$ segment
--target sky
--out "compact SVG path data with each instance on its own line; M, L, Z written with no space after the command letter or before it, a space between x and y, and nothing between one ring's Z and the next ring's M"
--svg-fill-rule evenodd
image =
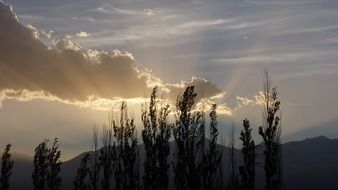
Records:
M314 136L325 135L331 138L338 138L338 52L338 2L330 0L133 0L4 0L0 1L0 144L11 143L18 152L32 154L35 145L45 138L59 137L66 159L91 147L91 133L94 125L101 126L106 122L111 109L117 109L122 100L127 100L129 107L130 115L137 120L140 114L141 105L145 103L155 85L159 86L161 95L170 103L174 103L178 94L182 93L186 86L194 85L198 94L197 100L218 104L220 129L226 137L230 124L234 123L238 132L242 120L246 117L252 121L255 133L262 122L261 116L262 108L258 100L263 85L264 69L268 69L274 85L278 88L282 109L283 141L298 140Z

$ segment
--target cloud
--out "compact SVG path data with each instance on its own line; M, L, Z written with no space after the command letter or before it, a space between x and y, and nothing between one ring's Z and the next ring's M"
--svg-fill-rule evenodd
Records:
M237 96L236 98L238 102L239 105L249 105L254 103L254 101L248 98L244 97Z
M327 26L320 26L308 28L303 28L295 30L291 30L284 33L284 34L288 34L288 35L292 34L296 34L313 33L321 33L323 32L333 30L331 31L338 29L338 25L329 25Z
M229 107L228 108L227 104L224 103L217 106L217 114L222 115L227 115L231 116L233 114L233 110Z
M77 37L88 37L91 35L87 32L81 31L75 34Z
M269 63L269 64L285 62L293 62L300 61L306 59L312 59L316 56L322 55L324 54L328 54L328 52L313 51L303 52L305 51L295 50L293 52L289 51L275 53L273 52L262 53L258 52L256 54L250 55L245 55L231 56L225 55L224 58L218 58L212 59L212 61L217 63L234 64L254 64L252 63L258 64Z
M140 14L136 11L127 9L123 9L111 6L105 7L106 6L101 6L103 7L100 7L96 9L97 11L102 13L109 14L116 13L124 15L135 15Z
M74 42L68 37L61 39L55 40L55 47L50 50L40 41L36 37L36 31L30 27L25 26L18 22L15 14L11 11L9 7L1 3L0 21L0 25L7 26L0 31L0 69L1 77L0 89L12 89L17 90L22 89L26 89L30 91L38 91L42 90L50 93L62 99L71 100L86 100L90 95L105 98L119 97L130 98L145 96L147 90L145 80L139 77L137 72L133 67L133 58L129 53L125 53L114 51L110 53L102 52L95 56L99 63L94 64L84 55L87 51Z
M152 9L145 9L144 11L147 16L154 16L156 14L154 10Z
M254 105L258 105L262 106L265 105L265 96L263 91L259 91L258 94L254 95L253 98L250 99L250 98L238 96L236 97L237 103L237 108L236 106L235 110L238 109L242 108L244 106ZM271 96L270 98L272 98Z
M47 32L42 30L41 33L42 34L48 39L52 39L52 34L53 36L54 31L51 30Z
M40 35L39 31L37 30L38 29L33 26L29 24L25 26L30 30L31 30L31 32L34 38L38 39Z
M197 92L196 101L207 98L220 97L224 97L222 96L226 93L220 89L215 85L208 81L202 78L194 77L192 77L191 81L182 81L179 83L175 84L171 84L169 83L164 85L165 88L169 89L169 93L168 95L170 100L176 100L177 96L183 93L186 87L189 86L195 86L195 91Z
M278 5L283 6L298 5L309 4L318 3L318 1L302 0L293 0L291 1L287 0L283 1L271 0L246 0L247 3L258 5Z
M15 100L19 102L29 102L33 100L42 100L50 102L55 101L71 105L75 105L82 108L89 108L94 110L105 111L109 111L113 108L119 107L122 101L128 101L129 105L134 106L132 105L142 104L148 101L148 99L142 98L133 98L125 99L120 97L116 97L109 99L102 98L98 98L93 96L89 96L87 100L83 101L71 101L59 98L60 97L55 96L48 92L42 91L30 91L25 89L21 90L4 89L0 91L0 108L3 106L2 103L5 100Z
M93 23L93 22L97 21L97 20L91 17L80 17L75 16L71 17L72 20L79 21L84 21Z
M182 29L197 28L207 27L220 25L228 22L232 22L232 20L231 19L227 20L221 19L214 19L216 20L199 21L193 21L184 23L179 26L178 27Z
M140 75L138 76L146 78L146 83L148 88L152 88L156 86L158 87L165 96L171 103L175 103L176 100L178 96L183 94L187 86L193 86L195 87L194 91L198 93L195 99L196 102L202 101L203 99L208 101L223 98L226 93L208 80L194 76L192 78L190 81L185 81L183 80L177 83L167 83L163 81L159 78L153 75L153 73L149 70L144 71L138 70L138 71Z
M212 105L215 104L216 104L216 102L209 98L205 98L207 99L202 99L196 104L194 112L195 111L200 111L209 112ZM216 109L217 114L223 116L232 116L233 114L234 109L233 109L230 107L225 103L220 103L222 104L217 104Z
M176 45L176 46L184 42L191 40L192 36L187 37L185 36L196 34L208 30L212 28L225 28L227 24L231 25L228 27L238 27L235 25L230 24L236 20L232 19L218 19L220 18L212 19L198 19L188 20L181 18L173 13L169 13L165 14L163 10L160 15L155 12L156 16L151 19L143 19L140 21L129 21L136 24L132 24L124 26L105 31L104 34L100 33L98 35L93 33L92 38L86 38L83 42L96 46L104 45L105 46L109 46L113 43L114 44L122 44L124 45L132 43L141 43L136 46L142 47L151 45L159 47ZM142 14L136 18L141 18L142 15L147 14L142 12ZM233 30L232 28L228 30Z
M58 39L54 40L54 45L56 46L57 50L61 51L65 51L70 50L70 51L79 52L81 49L80 45L77 44L72 41L70 36L67 36L61 39Z
M95 10L95 11L106 14L116 14L128 16L141 16L145 14L147 16L153 16L155 15L155 11L152 9L144 9L142 13L142 10L137 10L121 8L116 7L108 5L103 5L105 6L101 6L96 9Z
M145 101L142 98L148 97L154 84L158 85L163 89L164 95L172 101L176 100L176 96L184 91L187 86L194 85L198 94L198 99L214 97L224 92L210 82L204 79L193 77L191 81L183 81L177 84L166 83L147 70L139 67L135 63L135 58L130 52L122 51L116 49L110 52L91 49L84 49L78 44L73 42L70 36L53 40L54 47L48 47L39 40L39 31L31 25L24 25L20 23L10 6L6 5L0 1L0 25L5 27L0 30L0 101L6 99L15 99L21 101L29 101L33 99L45 99L90 107L97 109L102 109L102 107L108 107L118 100Z

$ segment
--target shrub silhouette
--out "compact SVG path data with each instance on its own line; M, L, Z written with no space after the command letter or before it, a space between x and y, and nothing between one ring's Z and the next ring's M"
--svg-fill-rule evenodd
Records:
M264 121L264 125L259 128L259 133L263 139L265 147L264 153L265 157L264 165L266 180L265 186L266 190L277 190L281 189L281 166L280 168L281 160L281 151L280 140L281 128L279 112L280 106L280 102L278 98L277 88L271 88L271 80L269 76L267 71L265 71L264 92L263 91L264 110L263 115Z
M91 189L89 184L86 182L86 178L88 177L90 173L90 169L88 165L88 163L90 159L90 154L88 153L87 152L81 160L80 166L77 170L77 173L73 182L75 190L89 190Z
M200 127L204 127L202 120L202 116L201 112L191 112L194 104L194 100L197 94L194 91L194 86L188 86L183 95L178 98L176 108L177 106L177 114L175 124L173 131L174 137L176 144L176 161L174 164L174 170L176 189L180 190L183 189L200 189L200 170L198 160L199 162L199 152L201 149L201 143L198 143L199 131Z
M95 127L93 129L93 152L90 164L90 170L89 174L90 178L91 188L93 190L97 190L98 188L98 183L100 179L100 168L98 156L98 129L99 128Z
M252 130L250 127L250 123L248 119L244 119L246 120L243 120L243 128L240 134L240 139L242 142L242 147L241 151L243 156L243 160L244 164L239 168L241 176L241 185L242 189L247 190L254 190L255 188L255 166L256 164L255 159L256 155L255 150L255 143L253 139L251 134Z
M46 189L51 190L56 190L60 188L61 180L61 179L58 175L60 171L60 167L62 163L60 160L61 152L57 149L59 149L58 139L56 137L51 148L48 148L47 144L49 140L46 139L42 142L35 148L34 163L34 170L32 175L34 188L36 190L42 190Z
M152 92L150 100L150 104L148 110L143 110L142 113L143 130L142 131L142 139L144 144L146 156L144 164L144 170L143 183L144 189L151 190L164 190L168 189L168 173L169 165L167 161L170 149L169 145L169 141L171 133L171 125L167 125L167 117L170 112L169 105L167 105L159 110L158 109L156 104L158 103L157 96L157 87L155 87Z
M211 189L215 189L220 185L218 185L220 181L220 176L217 175L220 173L216 172L222 167L221 165L221 161L222 155L217 146L217 139L219 134L217 126L217 121L216 104L213 104L209 115L210 117L210 139L209 146L206 153L202 152L203 159L201 163L203 169L202 173L203 183L203 189L206 190ZM204 143L204 139L203 137L203 141ZM204 135L201 136L204 137Z
M114 162L115 166L114 165L115 189L118 190L130 190L139 189L139 168L138 149L137 147L138 143L135 129L134 120L128 118L127 111L127 106L125 102L122 102L120 113L120 123L113 121L113 127L114 137L116 141L116 150L114 158Z
M98 129L95 127L93 131L93 145L94 149L90 163L90 167L86 166L91 156L88 154L82 159L80 167L78 170L77 175L73 183L75 187L80 189L84 188L91 189L111 189L114 185L114 189L121 190L138 189L140 188L139 177L139 166L138 145L135 127L133 119L129 119L127 113L127 106L125 102L122 102L120 112L120 121L116 122L111 115L109 119L109 125L103 127L102 136L102 148L98 149ZM90 185L86 183L86 176L89 175ZM98 187L99 180L101 184L101 188Z
M113 160L115 148L115 143L113 146L113 137L112 120L110 120L110 124L108 128L106 127L103 128L102 141L103 146L100 150L99 162L101 167L103 171L103 175L101 181L101 186L103 190L107 190L110 189L111 183L110 185L111 178L113 174Z
M0 188L1 190L5 190L9 189L10 183L9 184L11 173L12 175L12 169L14 165L14 161L12 160L11 159L10 148L11 150L11 144L7 144L2 155L2 164L1 171L0 184Z
M49 153L47 157L48 162L49 166L49 170L47 174L47 185L49 190L57 190L60 188L61 182L61 177L58 176L58 173L59 175L61 169L60 167L62 163L60 160L61 152L59 149L58 139L56 138L55 138L52 146L49 150Z
M48 151L47 144L48 140L46 139L35 148L34 163L34 170L32 175L34 188L36 190L44 190L46 187L46 181L48 169L48 160L47 162Z
M230 178L228 182L227 189L230 190L238 190L242 187L240 187L239 177L237 171L237 164L235 154L235 127L232 121L231 127L231 131L229 144L230 148L229 147L229 152L231 171Z

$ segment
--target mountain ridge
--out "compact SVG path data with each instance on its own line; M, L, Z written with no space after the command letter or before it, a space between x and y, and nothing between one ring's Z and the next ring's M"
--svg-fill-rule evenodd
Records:
M309 138L299 141L288 142L282 145L283 159L284 186L286 190L306 189L310 190L325 189L338 189L338 185L335 178L338 174L338 139L331 139L324 136L316 136L318 137ZM32 157L22 154L13 152L12 154L15 165L13 169L13 175L11 179L11 189L32 189L31 175L33 170L33 161L27 159ZM79 167L81 159L85 153L90 153L93 151L86 151L68 160L63 162L60 175L63 181L62 185L62 189L73 189L73 180L75 176L77 168ZM256 169L256 184L257 189L263 189L264 181L263 156L257 156L257 160L260 164ZM222 167L225 172L230 172L229 165L229 147L219 145L223 154ZM241 164L241 153L239 149L235 149L235 154L237 166ZM143 163L144 157L144 151L141 143L140 150L141 163ZM257 155L263 155L263 149L257 149ZM169 156L169 160L174 158L172 152ZM173 141L170 144L171 148L175 145ZM139 164L142 165L140 169L142 172L143 164ZM172 171L168 172L172 175ZM173 186L173 182L171 182L171 186Z

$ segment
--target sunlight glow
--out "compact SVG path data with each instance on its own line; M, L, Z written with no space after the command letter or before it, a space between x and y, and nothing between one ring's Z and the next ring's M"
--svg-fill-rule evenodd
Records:
M111 98L113 99L100 98L93 96L89 96L86 101L76 101L64 100L44 91L30 91L25 89L23 90L4 89L0 91L0 108L2 105L3 101L7 100L16 100L20 102L28 102L36 99L48 101L55 101L60 102L65 104L74 105L78 106L82 108L89 108L95 110L105 111L109 111L113 110L120 105L122 101L126 101L130 105L139 105L149 102L148 98L141 98L143 97L135 98L131 98L127 99L118 97Z

